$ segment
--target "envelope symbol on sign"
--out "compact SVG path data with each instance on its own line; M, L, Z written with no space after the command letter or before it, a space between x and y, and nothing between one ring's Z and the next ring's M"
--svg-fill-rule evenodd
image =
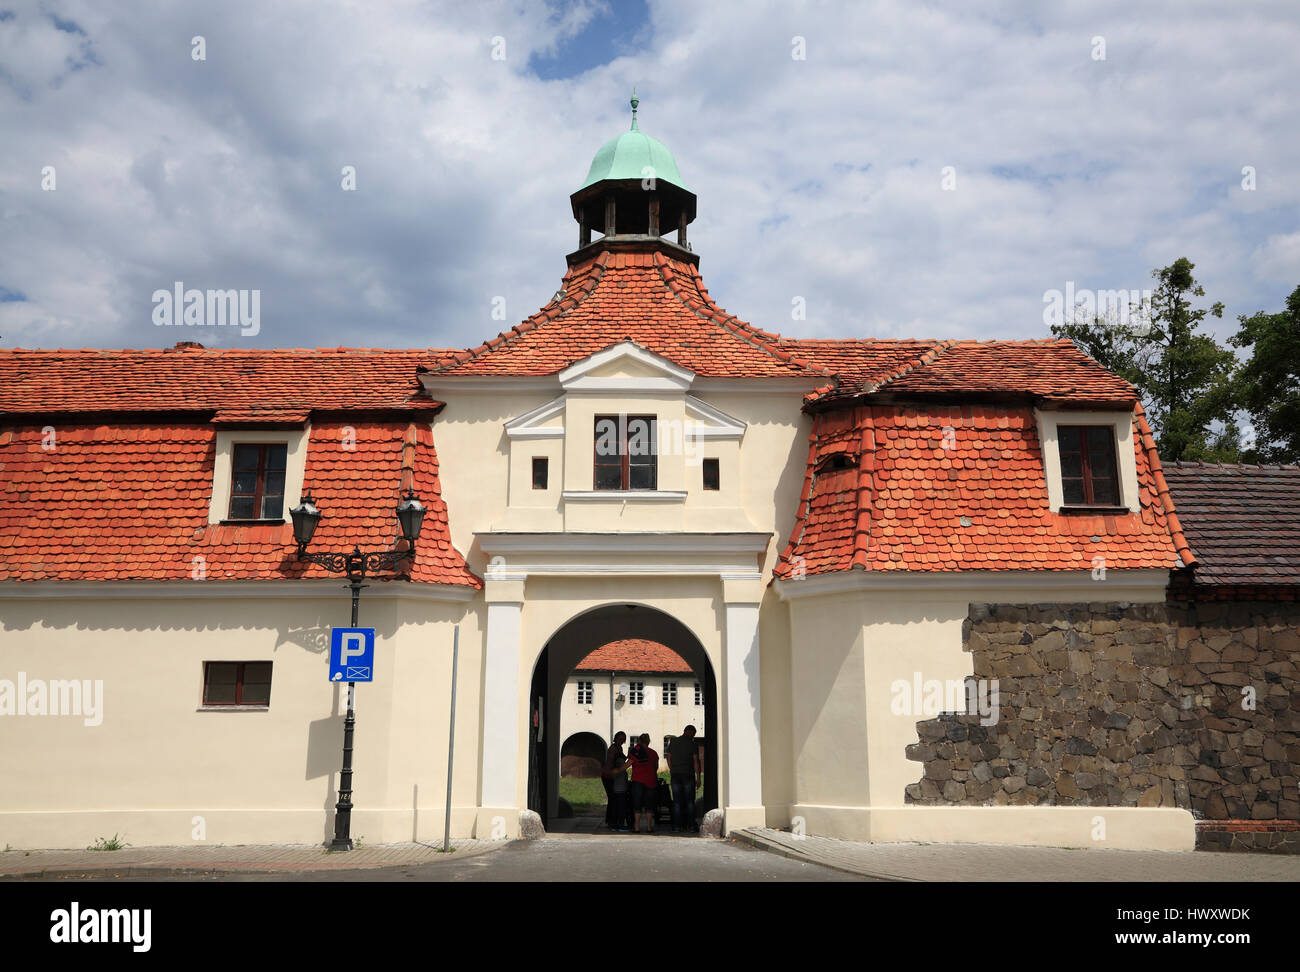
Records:
M370 678L370 667L347 667L347 677L349 680L358 679L366 679Z

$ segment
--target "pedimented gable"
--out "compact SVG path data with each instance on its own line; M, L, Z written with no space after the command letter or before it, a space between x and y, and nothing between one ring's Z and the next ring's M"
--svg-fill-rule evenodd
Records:
M694 372L679 366L631 341L624 341L596 353L561 371L558 376L564 391L605 391L609 392L684 391L689 388L695 377Z

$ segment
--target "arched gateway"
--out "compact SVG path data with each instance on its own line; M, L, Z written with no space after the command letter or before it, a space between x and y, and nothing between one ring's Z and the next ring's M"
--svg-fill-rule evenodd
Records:
M593 608L567 622L550 638L536 662L531 682L529 724L528 806L547 822L556 815L558 795L557 785L560 748L560 697L570 671L594 650L617 638L641 638L668 646L686 662L701 682L706 714L701 737L711 743L704 750L705 761L702 769L704 792L699 814L718 806L718 766L717 747L711 744L718 732L716 677L708 654L698 637L675 617L643 604L623 603ZM651 744L658 750L662 740L654 739ZM647 702L654 705L653 696Z

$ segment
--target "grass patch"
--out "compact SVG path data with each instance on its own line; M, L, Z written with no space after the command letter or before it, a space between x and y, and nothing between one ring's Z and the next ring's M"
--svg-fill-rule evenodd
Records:
M103 837L97 838L94 844L90 845L87 849L91 851L114 851L119 850L130 845L120 839L119 835L115 833L111 838L107 838Z
M569 803L575 815L603 814L606 804L606 795L601 778L587 778L561 777L558 781L558 796ZM665 781L669 781L669 773L660 771L658 778ZM696 791L697 799L702 795L703 789L701 785Z

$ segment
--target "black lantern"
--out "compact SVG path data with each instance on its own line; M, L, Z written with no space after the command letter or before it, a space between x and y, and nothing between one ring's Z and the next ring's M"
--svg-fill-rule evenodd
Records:
M290 514L292 521L294 538L302 552L311 541L322 515L308 490L297 507L291 508Z
M426 509L416 495L412 488L395 511L401 529L402 537L413 546L420 535L423 520L426 513Z

